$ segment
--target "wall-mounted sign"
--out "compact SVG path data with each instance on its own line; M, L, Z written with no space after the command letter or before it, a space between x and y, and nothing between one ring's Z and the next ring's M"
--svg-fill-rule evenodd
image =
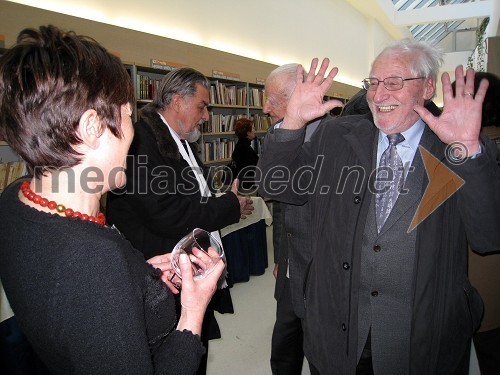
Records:
M151 59L150 62L150 66L153 68L160 69L168 71L171 71L177 68L184 67L188 65L168 61L159 59Z
M217 70L212 70L212 77L215 78L227 79L231 80L240 81L240 75L235 73L228 72Z

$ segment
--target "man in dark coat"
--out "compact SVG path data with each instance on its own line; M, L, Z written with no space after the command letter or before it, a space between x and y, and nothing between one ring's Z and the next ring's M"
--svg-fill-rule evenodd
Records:
M364 82L371 115L342 117L322 125L308 142L303 144L304 123L332 109L333 105L321 100L337 71L336 67L324 78L328 63L326 58L316 76L317 60L313 60L309 74L303 84L299 78L280 129L271 129L266 137L270 143L259 162L263 175L280 165L291 174L292 183L277 182L269 178L261 182L260 193L286 202L311 204L312 259L306 277L304 339L305 354L317 374L467 374L471 335L477 329L482 313L482 300L467 278L467 241L486 253L500 249L500 198L500 174L495 162L497 151L495 146L480 136L481 108L488 83L482 82L474 96L474 70L468 70L465 76L462 66L456 69L457 95L453 96L448 73L443 74L444 110L440 117L435 117L422 105L434 96L441 55L436 49L422 42L402 40L382 51L373 63L370 75ZM312 172L311 184L299 186L293 177L306 167ZM387 159L401 163L405 168L385 166ZM391 202L390 206L380 211L380 202ZM383 213L388 214L385 222L379 220ZM389 189L379 187L385 181Z
M302 320L304 316L304 278L311 254L309 245L311 241L309 225L311 218L310 207L308 203L298 205L281 203L274 200L273 205L273 242L275 267L273 273L276 279L275 291L274 295L277 302L276 319L273 330L270 362L273 375L301 375L304 357ZM299 64L292 63L283 65L273 70L266 79L265 87L266 95L266 101L263 108L264 113L269 114L274 123L279 123L285 115L288 101L294 89ZM331 120L331 116L327 115L307 123L304 142L308 142L315 131L322 123ZM263 151L269 147L265 137Z
M200 72L190 68L181 68L171 72L164 77L152 103L142 109L140 119L134 126L135 134L129 153L127 165L127 185L125 189L109 195L107 206L107 221L114 224L137 249L143 252L146 258L169 252L182 237L197 227L213 232L215 236L219 235L217 231L246 217L253 209L251 199L237 195L238 181L233 184L231 191L217 198L212 196L206 179L207 171L198 156L196 142L200 135L199 125L208 120L209 82ZM213 309L207 309L201 338L208 350L208 339L220 338L220 331L214 316ZM206 373L206 354L199 368L198 374ZM221 296L222 292L214 294L213 301Z

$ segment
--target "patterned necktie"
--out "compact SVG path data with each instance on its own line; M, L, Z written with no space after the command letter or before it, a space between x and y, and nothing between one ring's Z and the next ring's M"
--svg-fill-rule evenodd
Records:
M379 233L391 211L398 197L402 185L404 172L402 161L397 152L396 145L405 140L405 137L399 133L387 135L389 141L389 145L380 158L379 169L377 173L377 179L376 186L378 191L375 198L376 208L376 215L377 229Z

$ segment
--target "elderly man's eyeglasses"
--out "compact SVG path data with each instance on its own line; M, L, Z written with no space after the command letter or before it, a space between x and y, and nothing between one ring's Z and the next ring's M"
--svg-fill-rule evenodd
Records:
M420 79L424 79L426 77L420 77L403 79L402 77L388 77L381 81L376 78L365 78L362 82L362 86L365 90L369 91L373 91L377 90L379 83L382 82L385 88L390 91L394 91L402 89L404 85L404 81L407 81Z

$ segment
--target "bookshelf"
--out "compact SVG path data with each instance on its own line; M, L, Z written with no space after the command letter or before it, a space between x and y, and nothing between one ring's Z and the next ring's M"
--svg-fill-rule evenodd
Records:
M0 141L0 195L7 185L26 174L26 167L24 162L9 146L5 141Z
M262 113L262 107L265 97L263 85L226 79L208 77L210 84L209 92L210 102L208 109L209 113L209 120L202 125L200 141L201 158L205 164L227 164L230 160L237 141L233 128L234 124L239 117L253 118L256 129L256 136L253 145L257 152L260 154L262 139L271 123L270 117ZM133 121L137 121L139 112L142 107L151 102L162 78L169 70L140 66L133 64L124 64L131 77L136 95L136 102L134 108Z
M234 125L238 118L244 117L253 119L256 130L256 136L253 143L254 149L260 154L262 139L271 123L270 117L262 113L262 108L265 98L265 93L263 85L233 80L209 78L210 86L209 121L203 125L201 142L202 160L207 164L227 164L231 159L232 153L237 142L237 138L234 134Z
M134 123L138 118L138 114L141 108L151 102L163 76L169 72L161 69L139 66L132 64L125 64L125 67L131 77L135 93L136 101L133 111L133 117Z

